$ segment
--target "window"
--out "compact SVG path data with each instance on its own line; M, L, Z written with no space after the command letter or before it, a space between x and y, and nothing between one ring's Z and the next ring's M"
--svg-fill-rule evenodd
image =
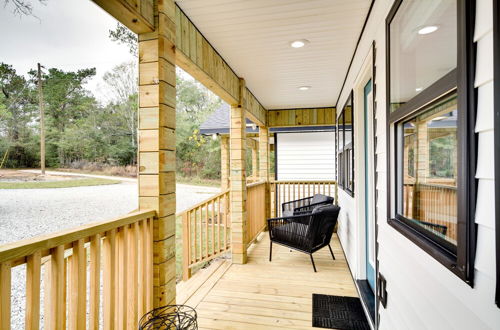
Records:
M474 12L474 1L458 0L397 0L392 8L387 20L386 32L387 42L387 97L390 101L387 106L388 128L390 136L387 142L390 171L388 178L388 191L389 223L395 228L465 281L472 285L475 230L473 217L475 202L475 135L473 131L475 112L473 77L473 52L472 32Z
M342 188L352 196L354 196L354 157L353 134L354 125L353 120L353 96L352 91L347 100L337 121L338 135L337 142L338 140L337 148L339 176L338 179L339 186Z

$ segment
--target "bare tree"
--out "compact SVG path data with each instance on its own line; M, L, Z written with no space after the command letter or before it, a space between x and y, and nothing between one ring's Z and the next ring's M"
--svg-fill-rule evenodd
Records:
M110 71L105 73L103 77L104 85L102 90L115 111L119 112L120 117L122 117L128 129L128 132L132 137L131 141L134 151L137 146L137 129L138 85L138 71L136 62L126 62L116 66Z
M4 8L11 7L12 7L12 12L17 15L22 16L34 16L33 13L33 4L31 0L4 0ZM45 4L47 0L34 0L37 2L42 3L40 4Z

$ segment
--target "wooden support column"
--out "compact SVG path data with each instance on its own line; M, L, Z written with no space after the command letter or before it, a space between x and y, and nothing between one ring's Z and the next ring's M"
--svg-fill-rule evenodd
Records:
M271 216L270 183L269 185L270 177L270 156L269 133L269 129L264 126L260 126L259 129L259 175L259 179L268 182L266 187L265 202L265 210L266 218L270 218Z
M245 110L242 105L242 101L240 98L240 104L231 106L230 137L230 154L231 176L230 189L231 235L232 263L245 264L247 261L247 242L246 223L247 219L246 206L246 199L247 195L246 186L246 123ZM244 81L240 80L240 91L244 89Z
M221 136L221 190L224 191L229 188L230 170L230 155L229 150L230 152L229 141L229 136Z
M153 209L157 211L157 216L154 220L153 228L153 307L157 307L175 303L175 213L176 209L175 190L175 108L176 104L175 69L175 40L176 36L175 15L175 5L173 0L158 1L155 16L155 32L139 34L139 193L139 209Z

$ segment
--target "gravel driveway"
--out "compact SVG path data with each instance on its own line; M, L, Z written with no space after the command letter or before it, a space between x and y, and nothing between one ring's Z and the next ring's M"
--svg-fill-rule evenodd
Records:
M90 222L109 219L123 215L137 208L137 184L132 182L124 182L120 184L97 186L51 189L0 189L0 244L11 242L30 237L51 232L74 227ZM213 187L207 187L178 184L176 198L178 212L204 200L217 193L220 189Z
M0 189L0 245L2 244L74 227L90 222L109 219L123 215L137 208L137 183L129 180L119 184L98 186L51 189ZM12 321L13 329L24 328L25 280L25 265L12 269ZM219 188L177 184L177 212L185 209L206 199L219 192ZM42 299L44 293L42 288Z

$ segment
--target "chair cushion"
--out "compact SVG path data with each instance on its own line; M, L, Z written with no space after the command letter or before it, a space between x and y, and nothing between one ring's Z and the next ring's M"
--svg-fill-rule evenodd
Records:
M314 207L312 211L312 215L313 214L320 212L325 209L331 206L331 205L326 204L328 205L319 205Z
M283 213L282 216L285 217L293 216L294 214L293 210L285 210L281 213Z
M328 196L321 194L315 194L312 199L311 204L321 203L324 202L328 201Z

